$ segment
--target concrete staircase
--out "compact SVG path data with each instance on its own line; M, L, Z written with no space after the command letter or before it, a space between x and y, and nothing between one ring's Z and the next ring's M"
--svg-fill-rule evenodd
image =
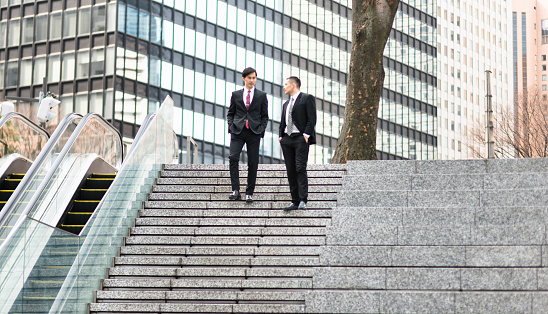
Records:
M242 201L229 201L228 196L231 191L228 167L223 165L165 165L127 240L103 284L103 289L97 292L96 302L90 305L90 313L264 313L304 313L306 293L312 289L314 268L320 266L320 250L326 243L326 234L346 166L313 165L309 166L309 201L307 210L286 212L281 209L290 204L290 197L284 165L260 165L254 198L255 202L249 205ZM242 192L245 188L247 172L241 171Z
M548 313L548 159L522 159L517 160L425 161L385 161L351 162L346 165L314 165L310 166L311 199L308 210L286 213L280 209L288 204L289 197L284 166L262 164L254 204L225 201L230 189L227 166L209 165L194 166L166 165L126 242L90 308L91 313L459 313Z

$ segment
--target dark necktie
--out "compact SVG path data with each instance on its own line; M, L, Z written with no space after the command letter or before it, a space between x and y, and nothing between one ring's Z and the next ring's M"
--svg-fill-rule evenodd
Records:
M290 135L291 135L293 130L292 111L294 103L293 97L292 99L291 97L290 102L288 105L288 109L287 113L288 117L287 128L287 134Z
M245 104L247 111L249 108L250 104L250 100L251 96L250 95L251 91L249 89L246 99L246 104ZM247 118L246 121L245 125L248 130L249 128L249 124Z

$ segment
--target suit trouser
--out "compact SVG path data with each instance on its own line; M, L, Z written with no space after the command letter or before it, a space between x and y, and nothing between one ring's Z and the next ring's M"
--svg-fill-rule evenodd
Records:
M305 140L303 134L299 134L290 136L285 135L280 142L286 166L291 195L293 203L298 205L300 201L307 202L308 193L307 170L306 171L309 151L309 145Z
M239 161L243 146L246 143L248 160L248 171L246 195L253 195L254 190L255 188L257 172L259 161L259 152L261 136L260 134L256 134L247 128L244 128L240 134L231 134L229 162L232 190L237 190L238 192L240 188L239 173Z

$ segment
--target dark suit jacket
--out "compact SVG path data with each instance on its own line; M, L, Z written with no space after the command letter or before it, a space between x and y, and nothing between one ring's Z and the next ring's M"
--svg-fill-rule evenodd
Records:
M316 116L316 108L315 97L309 94L306 94L301 92L301 93L297 98L293 106L292 115L293 122L300 132L310 135L308 142L309 145L316 144L315 134ZM289 100L284 103L282 113L279 134L280 138L284 136L286 125L286 119L285 115L289 101Z
M268 102L266 93L263 92L255 88L255 89L253 98L248 111L246 108L243 99L244 88L233 92L231 97L230 104L227 116L228 128L228 132L232 134L240 134L244 127L246 119L248 118L250 130L256 134L260 134L263 138L268 121Z

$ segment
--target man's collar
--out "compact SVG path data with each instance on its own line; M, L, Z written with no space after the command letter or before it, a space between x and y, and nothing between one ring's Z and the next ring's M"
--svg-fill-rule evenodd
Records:
M299 90L297 93L290 97L295 100L293 101L297 101L296 100L301 93Z
M250 90L246 89L248 88L244 86L244 90L245 92L249 91L254 92L255 86Z

